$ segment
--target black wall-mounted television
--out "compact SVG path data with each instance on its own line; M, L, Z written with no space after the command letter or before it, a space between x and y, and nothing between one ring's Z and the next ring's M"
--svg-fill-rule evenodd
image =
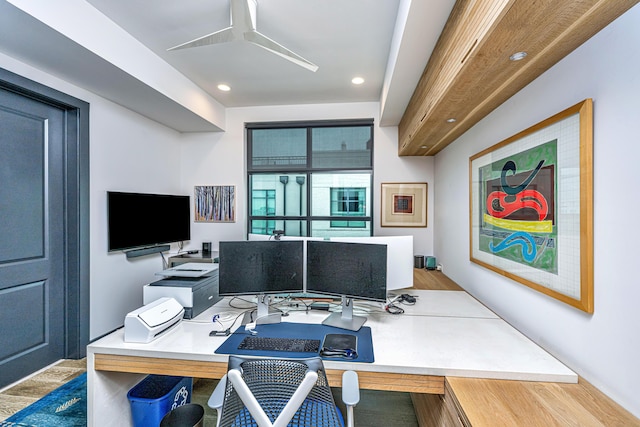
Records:
M190 196L178 195L152 194L118 192L107 191L108 237L108 251L127 250L176 242L190 240Z

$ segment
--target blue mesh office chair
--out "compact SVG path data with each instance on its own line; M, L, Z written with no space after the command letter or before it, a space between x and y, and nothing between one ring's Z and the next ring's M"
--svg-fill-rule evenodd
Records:
M218 427L241 426L270 427L300 427L345 426L342 415L336 406L326 377L322 361L319 357L307 359L283 359L230 356L228 373L218 384L207 404L218 411ZM353 408L359 401L358 375L353 371L346 371L343 375L343 400L347 408L347 427L353 427Z

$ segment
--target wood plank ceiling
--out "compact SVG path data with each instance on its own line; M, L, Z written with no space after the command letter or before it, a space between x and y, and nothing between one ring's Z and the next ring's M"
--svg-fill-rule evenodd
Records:
M399 156L420 156L435 155L501 104L630 8L640 0L458 0L455 5L399 125ZM517 52L526 52L527 56L519 61L511 61L508 57Z

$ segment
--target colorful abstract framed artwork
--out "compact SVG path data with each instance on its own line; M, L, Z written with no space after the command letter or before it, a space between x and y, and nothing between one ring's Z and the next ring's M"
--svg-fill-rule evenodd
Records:
M235 194L235 186L195 186L194 202L195 202L194 212L195 222L213 222L232 223L236 221Z
M593 313L593 110L592 99L587 99L471 157L469 162L470 188L470 257L471 261L494 271L588 313Z
M427 183L381 183L381 227L427 227Z

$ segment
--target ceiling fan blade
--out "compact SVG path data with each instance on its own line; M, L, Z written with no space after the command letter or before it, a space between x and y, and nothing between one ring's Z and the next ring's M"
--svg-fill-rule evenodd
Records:
M230 21L232 26L242 30L243 31L252 31L256 30L256 16L257 4L256 0L231 0L230 7L231 5L231 12Z
M256 31L244 32L245 40L280 56L296 64L313 72L317 71L319 67L269 38Z
M315 73L319 67L276 42L256 31L256 16L257 0L231 0L231 26L227 28L179 45L166 49L170 51L241 40L247 41L278 55L300 66Z
M167 49L169 51L203 46L229 42L240 39L236 35L233 27L229 27L224 29L217 31L208 35L203 36L193 40Z

